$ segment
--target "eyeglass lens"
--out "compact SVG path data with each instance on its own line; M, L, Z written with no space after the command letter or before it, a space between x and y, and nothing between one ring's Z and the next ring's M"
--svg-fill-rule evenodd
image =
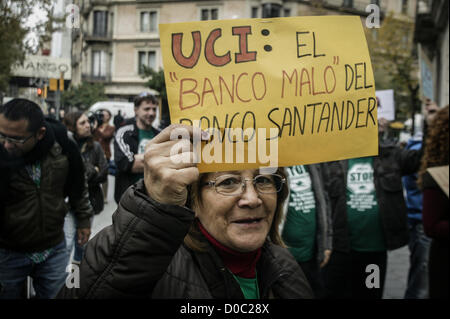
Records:
M244 179L240 176L225 175L217 178L214 184L217 192L222 194L231 195L242 193L244 189ZM275 193L281 191L282 180L281 176L272 174L266 175L258 175L252 180L253 184L258 192L263 193Z

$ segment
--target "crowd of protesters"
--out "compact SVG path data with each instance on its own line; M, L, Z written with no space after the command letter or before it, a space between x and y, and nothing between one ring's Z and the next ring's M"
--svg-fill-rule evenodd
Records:
M317 164L280 168L270 174L255 170L230 171L199 174L195 163L175 162L171 159L172 136L182 129L208 140L208 133L189 126L154 127L159 101L150 93L141 93L134 101L135 118L126 119L105 109L92 118L82 111L59 113L59 122L53 110L46 118L38 105L25 99L14 99L0 107L0 298L21 298L26 277L32 277L36 298L152 298L307 298L330 299L343 298L382 299L387 270L387 252L408 245L411 254L405 299L448 298L448 198L430 174L430 168L448 165L448 106L440 108L430 102L425 106L424 136L416 133L404 148L396 141L386 138L389 122L379 119L379 155ZM114 199L118 205L113 222L88 241L94 216L101 213L107 200L108 172L115 175ZM66 266L72 263L79 264L82 284L79 288L66 287ZM368 283L368 267L376 265L378 278Z

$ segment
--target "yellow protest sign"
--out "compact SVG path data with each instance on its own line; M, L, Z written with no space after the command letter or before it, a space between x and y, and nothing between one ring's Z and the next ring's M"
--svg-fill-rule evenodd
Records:
M160 35L171 122L196 125L220 131L220 136L213 141L221 143L222 150L212 142L202 146L202 158L199 167L201 171L213 171L250 168L273 165L267 160L275 151L277 166L290 166L374 155L378 154L377 111L373 73L367 45L360 18L355 16L323 16L263 19L221 20L160 25ZM234 147L241 142L245 155L243 160L236 154L230 155L225 152L227 148L226 141L230 141ZM228 128L246 130L230 136ZM249 154L248 150L256 148L257 155Z

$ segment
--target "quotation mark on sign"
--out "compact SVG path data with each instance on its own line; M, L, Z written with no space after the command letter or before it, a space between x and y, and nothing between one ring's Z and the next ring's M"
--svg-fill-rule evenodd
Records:
M178 77L177 79L176 74L175 72L169 72L170 78L172 82L178 81Z
M339 63L339 56L333 56L333 64L338 65Z

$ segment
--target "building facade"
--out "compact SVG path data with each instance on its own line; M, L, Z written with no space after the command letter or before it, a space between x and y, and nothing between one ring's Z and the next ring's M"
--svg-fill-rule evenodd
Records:
M418 6L414 37L416 43L420 44L423 52L431 63L431 69L432 95L435 102L442 107L449 104L449 2L446 0L429 0L427 1L419 1Z
M411 1L398 0L390 1L358 0L312 0L308 1L294 0L201 0L193 1L167 0L163 1L147 0L75 0L74 4L79 8L80 20L80 28L72 30L72 84L77 85L84 81L94 83L104 83L106 95L111 99L131 101L134 96L149 89L146 85L147 79L142 78L142 70L144 65L157 70L163 68L158 27L159 24L207 20L320 15L353 14L359 15L363 18L370 13L365 10L370 3L379 5L382 16L387 11L404 12L411 16L415 16L415 0Z
M161 1L93 0L81 0L73 2L80 8L80 29L73 29L72 46L73 85L78 85L82 81L104 83L106 95L112 99L123 100L130 100L138 94L149 89L145 85L148 79L142 79L142 71L144 65L157 70L163 67L160 45L158 25L164 23L186 22L191 21L261 17L270 15L285 16L297 15L298 5L296 1L273 1L269 2L260 0L244 1Z

